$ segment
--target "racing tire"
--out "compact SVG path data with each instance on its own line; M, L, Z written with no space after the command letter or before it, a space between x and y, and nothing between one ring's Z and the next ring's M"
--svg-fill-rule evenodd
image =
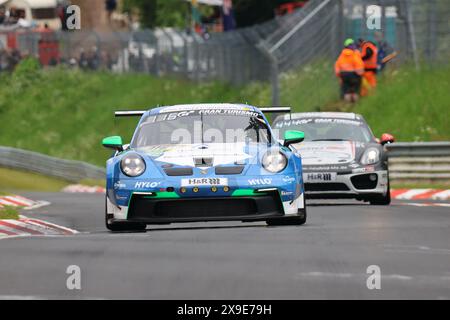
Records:
M387 193L384 195L374 196L371 198L369 200L370 205L381 206L386 206L390 205L391 201L391 195L390 188L390 184L388 183Z
M108 230L114 232L142 232L146 230L147 225L145 224L140 223L124 222L110 222L109 220L110 216L107 212L106 197L105 200L105 225Z
M297 226L304 225L306 222L306 211L304 217L290 217L282 218L267 220L266 222L268 226Z
M304 204L304 209L299 209L298 212L298 216L291 217L287 217L275 219L266 220L266 224L269 226L298 226L303 225L306 223L307 219L307 212L305 202L305 200L303 200Z

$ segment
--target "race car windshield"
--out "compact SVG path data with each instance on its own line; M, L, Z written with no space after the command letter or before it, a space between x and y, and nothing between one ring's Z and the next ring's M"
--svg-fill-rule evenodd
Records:
M184 144L211 143L270 143L271 139L270 132L265 122L262 118L254 116L207 115L200 114L177 116L170 116L174 114L169 114L165 117L155 116L150 116L142 122L138 130L132 145L133 148L140 148L157 145Z
M289 120L284 120L276 122L273 127L275 130L279 130L280 136L283 136L285 131L290 130L302 130L305 134L305 141L354 141L366 143L373 142L374 140L373 134L364 122L354 120L327 118L314 118L308 119Z

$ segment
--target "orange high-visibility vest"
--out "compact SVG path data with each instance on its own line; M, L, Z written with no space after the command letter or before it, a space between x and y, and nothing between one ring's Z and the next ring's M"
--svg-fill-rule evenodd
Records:
M346 48L345 48L340 55L335 64L335 74L339 77L342 72L354 72L361 76L364 72L364 64L358 51Z
M376 45L371 42L366 41L362 44L361 51L361 55L364 62L364 66L366 71L377 71L378 65L377 59L378 55L378 50L376 46Z

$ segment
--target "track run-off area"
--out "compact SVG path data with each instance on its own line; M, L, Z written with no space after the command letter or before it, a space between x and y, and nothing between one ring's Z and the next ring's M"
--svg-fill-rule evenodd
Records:
M28 199L44 199L51 204L24 211L25 218L64 228L62 234L34 235L23 237L7 237L0 240L0 298L39 299L276 299L450 299L450 201L420 200L394 200L391 206L372 206L354 201L308 201L308 222L303 226L268 227L265 223L222 222L149 226L145 233L109 233L104 226L104 194L26 193L24 197ZM369 289L367 285L372 265L380 269L380 288ZM71 265L80 269L80 289L67 286Z

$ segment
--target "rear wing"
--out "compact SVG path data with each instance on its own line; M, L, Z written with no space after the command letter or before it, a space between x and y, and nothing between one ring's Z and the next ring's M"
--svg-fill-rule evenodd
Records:
M263 106L261 107L257 107L264 113L268 113L266 114L275 113L291 113L291 110L292 108L288 106L277 106L267 107Z
M263 113L268 114L287 113L291 113L291 107L285 106L275 106L271 107L258 107ZM115 113L115 117L133 117L142 116L148 111L140 110L126 110L122 111L116 111Z
M292 111L291 107L285 106L276 106L272 107L259 107L259 108L262 112L268 116L269 120L271 123L280 116L284 114L290 114L290 116ZM270 118L269 116L270 114Z
M142 116L148 111L136 110L129 110L125 111L116 111L115 113L115 117L129 117Z

